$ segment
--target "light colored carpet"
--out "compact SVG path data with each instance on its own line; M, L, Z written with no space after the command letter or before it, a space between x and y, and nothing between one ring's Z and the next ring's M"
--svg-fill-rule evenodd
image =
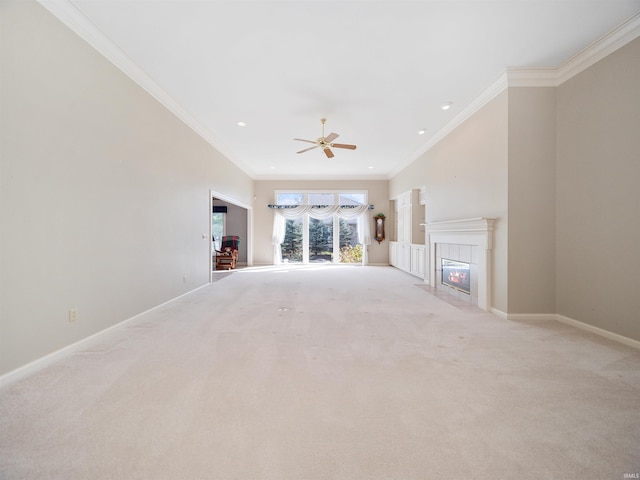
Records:
M0 390L0 479L218 479L230 480L377 479L622 479L625 474L640 472L640 351L555 322L512 322L484 312L459 309L417 287L418 279L390 267L311 266L294 268L253 268L227 273L216 282L99 337L93 343L29 377Z

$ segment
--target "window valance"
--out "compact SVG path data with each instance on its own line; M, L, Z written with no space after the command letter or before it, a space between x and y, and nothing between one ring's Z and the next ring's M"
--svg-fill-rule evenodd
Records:
M356 218L374 207L373 205L269 205L269 208L274 209L276 214L288 219L295 219L307 213L311 218L322 219L328 218L335 214L340 218L351 219Z

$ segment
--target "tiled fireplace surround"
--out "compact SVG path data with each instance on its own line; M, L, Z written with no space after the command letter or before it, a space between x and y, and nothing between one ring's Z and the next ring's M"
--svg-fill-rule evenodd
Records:
M490 262L494 219L475 218L440 222L434 222L426 224L426 229L428 237L429 259L429 284L432 288L444 289L460 301L468 302L484 310L489 310L491 305L491 271ZM470 263L471 287L471 296L441 284L442 266L441 258Z

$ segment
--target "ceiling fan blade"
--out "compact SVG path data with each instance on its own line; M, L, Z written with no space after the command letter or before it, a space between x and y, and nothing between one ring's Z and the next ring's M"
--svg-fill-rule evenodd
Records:
M335 133L331 133L325 138L325 142L327 143L331 143L334 140L339 137L339 134Z
M314 143L314 144L318 142L304 139L294 138L294 140L299 141L307 142L310 143Z
M316 146L310 147L297 152L295 153L303 153L310 150L317 148L318 148L317 144Z
M331 150L327 147L323 149L325 153L328 158L333 158L334 156L334 155Z
M357 147L356 145L342 144L341 144L332 143L331 146L332 147L355 150Z

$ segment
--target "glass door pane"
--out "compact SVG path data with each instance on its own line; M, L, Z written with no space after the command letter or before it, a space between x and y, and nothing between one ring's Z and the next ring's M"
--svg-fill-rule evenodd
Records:
M333 262L333 218L330 218L322 220L311 218L309 220L309 261L313 263Z
M358 230L357 219L345 219L339 218L339 234L340 256L340 263L362 263L363 259L363 246L358 243Z
M296 219L287 219L285 225L285 235L283 243L281 244L282 260L285 263L301 263L303 260L303 221L301 217Z

